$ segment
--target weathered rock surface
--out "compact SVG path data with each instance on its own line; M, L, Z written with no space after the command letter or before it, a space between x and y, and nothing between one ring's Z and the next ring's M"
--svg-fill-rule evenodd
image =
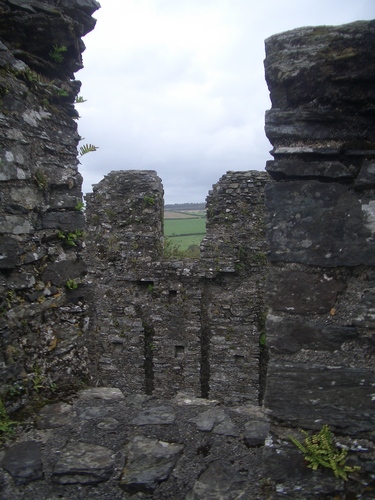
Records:
M78 209L82 200L82 178L78 171L77 146L80 139L75 120L78 116L74 103L81 82L74 80L74 72L82 67L83 36L95 27L95 21L91 16L100 6L95 0L32 0L27 2L19 0L1 0L0 5L0 225L0 266L1 272L0 297L0 333L1 337L0 360L1 397L6 400L9 409L20 409L41 391L46 399L54 393L69 394L88 379L86 335L88 325L85 321L87 306L84 295L80 294L74 305L68 287L80 288L87 268L82 261L84 214Z
M365 466L359 453L350 458L351 464L360 466L362 475L346 483L332 480L327 471L318 471L311 477L299 461L298 452L291 446L289 435L296 435L295 428L318 430L325 424L340 435L338 442L353 449L345 440L357 437L368 438L367 450L374 450L374 336L374 287L373 274L375 262L374 171L375 146L374 142L375 70L373 58L369 56L375 47L375 20L342 26L301 28L272 37L266 41L266 77L273 107L266 115L266 133L272 144L274 160L267 163L267 170L273 179L266 187L266 227L271 265L267 286L268 315L266 329L269 357L264 405L270 417L273 434L264 450L265 475L274 481L277 494L290 498L325 498L329 496L344 498L375 498L373 476L365 476L373 463L373 456ZM362 481L367 482L366 493L358 486Z
M143 436L135 436L125 447L125 466L121 474L120 486L126 491L130 493L134 493L138 491L143 491L147 493L152 492L160 482L167 480L175 465L184 446L180 444L166 442L153 439L149 439Z
M189 494L197 498L232 498L234 492L244 498L262 498L260 487L262 446L269 434L269 422L259 406L227 406L224 410L217 406L217 402L199 398L189 398L182 394L172 401L136 394L127 398L117 389L100 387L83 391L69 404L46 405L38 414L38 429L19 430L17 437L18 444L10 442L1 462L0 481L2 498L22 499L51 498L61 495L71 498L121 499L134 497L147 499L184 498ZM165 425L165 419L150 419L138 426L140 415L156 416L165 415L163 408L176 415L173 424ZM214 420L210 428L197 425L210 417ZM225 425L218 433L217 426Z

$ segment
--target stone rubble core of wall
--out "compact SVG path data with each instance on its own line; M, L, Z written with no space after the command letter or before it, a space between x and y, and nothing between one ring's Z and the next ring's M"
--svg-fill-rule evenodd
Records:
M294 428L320 429L324 423L341 436L350 436L353 440L348 449L357 450L356 438L366 439L365 453L357 453L351 459L372 484L367 493L355 498L374 498L375 360L375 115L375 20L341 26L301 28L266 39L265 72L273 108L266 113L265 132L272 144L274 160L267 163L266 169L273 179L265 188L265 211L270 267L265 300L268 308L266 329L269 355L265 400L265 406L275 424L273 444L265 448L266 473L278 484L278 490L284 494L297 496L315 492L314 477L293 475L287 480L293 458L293 446L284 439Z
M31 399L41 397L47 399L55 394L65 394L75 390L88 380L87 355L87 301L83 299L83 279L86 269L82 256L84 216L79 208L82 201L82 178L77 169L77 146L79 139L74 102L81 85L74 77L74 72L82 68L81 52L85 49L81 37L94 28L95 20L90 16L100 5L92 0L35 1L2 0L0 4L0 248L0 282L1 298L0 333L1 337L0 360L1 397L6 400L9 409L14 410L24 407Z
M266 171L229 172L214 186L207 199L207 234L201 245L201 258L196 260L163 259L163 187L155 171L113 171L93 188L93 193L86 196L87 238L86 260L89 264L88 274L94 296L93 319L95 337L89 358L97 363L92 369L97 385L108 385L115 380L118 387L126 394L143 392L157 396L172 397L182 391L198 396L215 398L227 403L250 402L257 405L260 397L259 365L262 361L259 339L264 327L263 290L267 263L264 228L264 187L268 179Z

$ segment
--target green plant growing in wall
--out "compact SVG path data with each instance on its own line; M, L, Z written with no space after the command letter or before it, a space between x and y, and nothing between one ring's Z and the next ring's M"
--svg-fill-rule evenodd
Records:
M61 46L60 46L56 44L52 46L54 47L52 48L54 49L49 52L49 57L58 63L62 63L64 60L65 53L67 52L67 47L63 45Z
M332 433L328 425L323 425L322 429L317 433L310 436L306 431L301 430L305 437L303 444L295 438L289 435L290 439L297 448L304 454L304 458L308 463L308 467L314 470L317 470L319 466L325 467L332 470L336 478L347 480L347 473L360 470L360 467L356 466L346 466L347 450L339 448L334 442Z
M80 238L84 235L83 231L79 230L72 232L63 231L59 230L57 234L57 237L62 240L66 245L71 246L77 246L77 243Z
M17 423L11 420L8 415L2 399L0 397L0 443L4 441L7 437L9 437L13 434L14 430L14 426L18 424Z
M84 96L76 96L75 99L75 104L83 103L87 101L87 100L82 97Z
M84 208L84 203L82 201L78 201L75 206L74 209L77 211L82 211Z
M81 157L86 154L90 152L94 152L98 149L99 149L98 147L91 144L84 144L86 145L82 145L79 149L79 157Z
M41 170L37 170L34 175L34 178L40 190L46 190L48 186L48 178L46 174L42 171Z
M146 196L148 195L144 196L143 200L146 206L154 206L155 204L155 198L151 196Z
M70 290L74 290L78 288L78 283L73 279L68 279L66 282L66 287Z

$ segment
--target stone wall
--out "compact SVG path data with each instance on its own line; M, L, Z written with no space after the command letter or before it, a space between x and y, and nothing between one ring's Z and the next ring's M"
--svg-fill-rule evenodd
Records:
M289 463L293 463L292 452L284 439L288 432L283 427L301 427L305 429L319 429L326 423L338 435L364 440L361 447L370 454L357 454L352 460L365 471L373 470L372 443L375 424L374 373L375 233L375 114L375 62L372 56L375 46L375 20L334 27L302 28L271 37L266 42L265 70L273 108L266 113L266 133L272 144L274 160L267 163L267 170L273 179L265 188L266 220L270 267L267 288L267 336L270 353L265 404L276 425L274 445L267 450L271 476L282 484L279 490L291 495L298 490L307 493L313 491L313 474L304 486L307 476L296 472L291 481L285 480ZM321 493L328 493L333 489L332 483L321 488ZM352 450L357 450L360 442L346 444ZM273 454L278 447L278 461Z
M95 292L95 333L91 347L91 359L95 361L96 380L100 385L114 383L126 394L141 392L158 396L171 397L182 391L198 396L216 398L222 401L245 401L258 402L259 390L260 337L264 322L262 293L266 266L263 212L263 190L268 177L264 172L228 172L214 187L207 199L207 235L202 244L202 258L197 260L164 259L162 254L163 246L163 188L155 171L113 171L93 188L93 193L87 196L87 205L89 278Z
M0 377L2 381L1 395L13 409L23 406L32 397L50 397L54 394L65 394L78 386L88 376L85 320L86 306L82 298L81 281L86 269L81 257L84 225L84 216L80 209L82 179L77 169L77 146L79 139L76 121L78 115L74 107L74 100L80 88L80 82L74 80L74 72L82 67L81 51L85 48L80 38L93 28L96 22L90 16L100 5L93 0L71 1L28 1L2 0L0 4L0 221L0 308Z

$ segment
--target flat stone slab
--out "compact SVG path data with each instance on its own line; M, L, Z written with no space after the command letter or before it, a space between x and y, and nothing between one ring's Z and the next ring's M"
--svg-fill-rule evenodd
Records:
M147 425L164 425L173 424L175 420L176 416L173 408L165 406L160 406L146 410L145 410L138 414L129 424L140 426Z
M34 441L26 441L16 444L7 450L1 463L2 467L11 474L14 481L17 485L19 485L44 478L43 474L41 454L41 444Z
M107 401L117 401L125 399L124 395L120 389L107 387L98 387L96 388L92 388L84 390L78 392L78 397L82 399L97 399Z
M316 429L320 429L323 423L329 422L332 427L351 435L373 430L375 426L374 397L375 375L370 369L356 368L344 366L332 366L287 362L271 362L268 366L268 381L264 404L267 409L271 410L271 415L277 419L296 427Z
M52 479L56 482L62 484L73 484L77 483L84 484L96 484L108 480L113 472L114 462L111 456L114 453L109 448L102 446L89 443L79 443L69 443L62 451L58 462L54 465Z
M192 418L189 421L196 424L198 430L205 432L211 432L218 434L230 436L238 436L239 432L230 418L224 411L218 408L212 408Z
M264 420L262 421L257 420L253 420L245 423L244 434L243 432L244 437L244 441L246 445L250 447L257 446L263 446L267 437L268 437L270 430L270 423Z
M212 462L195 483L192 491L186 496L186 500L232 500L245 499L246 497L247 477L239 473L230 467L224 467L220 462Z
M77 414L80 419L84 420L88 420L100 418L108 416L109 408L105 407L87 407L85 408L80 408L77 410Z
M159 483L166 480L175 466L180 455L185 445L150 439L143 436L135 436L125 447L124 452L126 459L125 466L122 472L120 483L121 488L130 493L142 492L149 493L153 491Z
M313 181L295 181L276 183L270 183L265 187L266 219L269 248L269 258L271 262L294 262L327 267L369 265L375 265L375 256L373 236L373 228L368 225L368 218L364 211L359 198L345 185L337 183L326 183Z
M52 429L61 427L67 424L72 415L73 407L68 404L59 402L59 403L47 405L41 409L37 418L36 424L38 429Z

